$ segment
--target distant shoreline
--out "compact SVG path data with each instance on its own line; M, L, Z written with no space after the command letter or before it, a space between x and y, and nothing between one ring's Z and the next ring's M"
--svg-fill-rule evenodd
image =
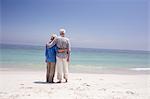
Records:
M136 49L138 50L133 49L135 50L131 49L118 49L104 48L93 48L83 47L85 48L81 47L72 47L72 49L84 49L82 50L87 49L91 50L89 49L94 50L92 49L97 50L104 50L111 51L109 50L113 51L111 50L118 51L133 51L146 52L150 53L150 50L142 50L138 49L140 50ZM6 43L8 44L0 43L0 49L2 45L8 45L13 46L11 45L18 46L26 46L37 47L41 47L42 48L46 46L42 45L38 45L26 44L14 44Z

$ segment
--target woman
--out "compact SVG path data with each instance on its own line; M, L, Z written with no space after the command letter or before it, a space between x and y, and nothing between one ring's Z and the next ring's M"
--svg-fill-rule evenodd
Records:
M57 36L56 34L52 34L50 40L46 45L46 49L45 53L47 66L46 81L46 82L51 83L55 82L53 81L54 79L55 70L56 64L56 57L57 47L55 44L53 47L49 48L48 49L47 44L51 43Z

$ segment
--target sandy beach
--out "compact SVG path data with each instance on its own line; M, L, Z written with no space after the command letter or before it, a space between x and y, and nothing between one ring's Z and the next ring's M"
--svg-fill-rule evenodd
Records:
M68 83L62 83L60 84L56 83L52 84L48 83L45 83L45 71L29 71L25 70L23 71L5 70L1 70L0 73L0 99L150 99L150 75L146 74L117 74L96 74L76 73L70 73L69 78L70 78Z

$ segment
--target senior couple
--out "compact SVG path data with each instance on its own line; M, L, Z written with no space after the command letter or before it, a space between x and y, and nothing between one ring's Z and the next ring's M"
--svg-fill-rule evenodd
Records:
M65 38L65 33L66 33L65 29L60 29L59 32L60 32L60 36L56 37L58 36L56 34L52 34L49 41L48 41L46 45L46 49L45 53L47 66L46 81L46 82L50 83L54 83L54 78L55 72L56 70L57 80L58 80L57 83L61 83L63 80L64 77L66 83L68 80L68 66L70 59L70 50L71 52L70 42L68 38L66 36Z

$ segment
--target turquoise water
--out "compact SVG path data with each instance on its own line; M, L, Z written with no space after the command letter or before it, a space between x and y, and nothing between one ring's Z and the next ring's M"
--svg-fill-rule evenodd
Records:
M87 67L94 68L136 68L149 68L150 66L149 60L150 52L146 51L138 51L120 50L116 50L100 49L96 49L78 48L72 48L71 59L70 67L71 67L79 69L80 67L89 68ZM40 68L45 67L45 47L40 46L14 45L4 45L4 44L0 46L0 61L1 67L12 68L31 68L29 67L36 68Z

